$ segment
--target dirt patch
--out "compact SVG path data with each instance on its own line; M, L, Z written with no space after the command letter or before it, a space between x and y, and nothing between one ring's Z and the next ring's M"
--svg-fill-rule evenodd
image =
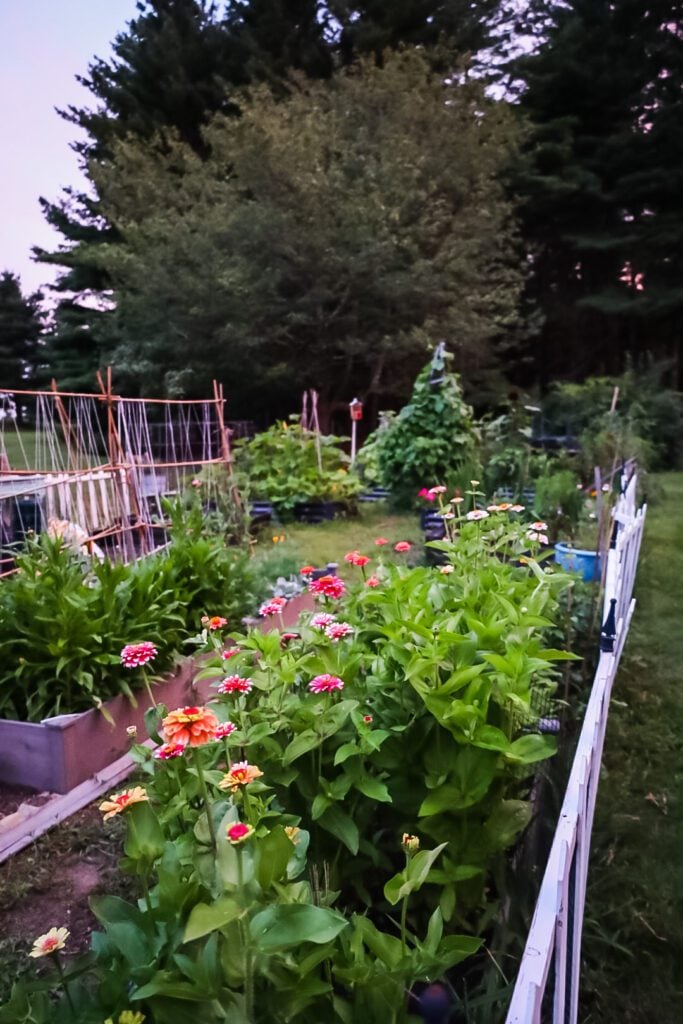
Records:
M48 793L38 793L28 788L20 786L12 786L0 784L0 819L13 813L18 809L21 804L28 804L32 806L39 807L43 805L51 798L52 794Z
M97 923L89 907L89 898L103 892L129 898L131 881L116 867L122 854L123 826L118 822L103 824L95 803L44 835L32 845L0 865L0 905L2 909L2 936L0 940L0 1004L7 998L13 980L34 970L36 964L26 958L33 940L53 927L67 927L70 933L65 956L84 952L89 946L90 936Z

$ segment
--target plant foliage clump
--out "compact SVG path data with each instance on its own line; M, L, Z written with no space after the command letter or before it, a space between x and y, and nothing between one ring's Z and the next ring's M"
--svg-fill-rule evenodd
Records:
M474 425L472 408L464 401L458 375L447 371L444 357L438 351L434 358L417 376L410 401L388 425L376 435L376 456L382 480L400 505L414 504L418 491L429 481L437 480L441 483L462 483L463 470L472 472L477 453L478 434Z
M360 481L350 470L348 457L339 446L341 438L329 435L320 435L301 426L296 417L292 417L290 422L280 421L250 440L236 442L238 476L250 498L270 501L278 514L286 518L291 515L298 504L313 501L330 501L347 505L352 503L360 488Z

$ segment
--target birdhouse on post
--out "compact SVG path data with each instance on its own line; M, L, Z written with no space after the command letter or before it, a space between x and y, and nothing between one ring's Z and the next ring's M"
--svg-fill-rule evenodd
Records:
M357 425L358 421L362 420L363 414L363 406L361 401L355 397L349 404L351 423L351 463L354 464L356 456L357 440Z

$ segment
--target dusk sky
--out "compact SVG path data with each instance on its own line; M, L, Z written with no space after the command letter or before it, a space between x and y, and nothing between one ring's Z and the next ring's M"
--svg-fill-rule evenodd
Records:
M79 185L83 183L76 157L68 145L76 138L77 129L59 117L54 107L88 103L89 93L75 81L75 74L83 74L93 56L109 56L112 39L136 13L136 0L0 0L0 154L2 179L0 195L0 271L7 269L20 275L24 291L32 291L52 281L59 271L31 261L31 247L36 244L50 249L59 243L60 236L51 230L42 216L38 196L56 200L65 185Z

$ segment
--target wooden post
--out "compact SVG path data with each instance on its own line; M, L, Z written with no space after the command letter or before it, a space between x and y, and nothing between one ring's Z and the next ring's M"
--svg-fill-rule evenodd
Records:
M107 432L109 461L113 471L112 477L115 491L119 492L119 510L122 527L127 527L128 505L134 513L140 528L140 536L141 548L144 553L148 547L145 527L142 521L140 504L137 493L130 476L129 468L126 464L123 449L114 414L114 398L112 388L111 366L107 370L106 388L99 369L96 375L107 410ZM123 529L121 535L121 542L127 558L133 561L137 554L130 531Z
M225 426L224 413L224 406L225 402L223 384L213 380L214 401L216 406L216 413L219 427L222 456L230 482L230 490L231 496L240 514L244 513L242 498L234 478L233 463L230 444L229 431Z

